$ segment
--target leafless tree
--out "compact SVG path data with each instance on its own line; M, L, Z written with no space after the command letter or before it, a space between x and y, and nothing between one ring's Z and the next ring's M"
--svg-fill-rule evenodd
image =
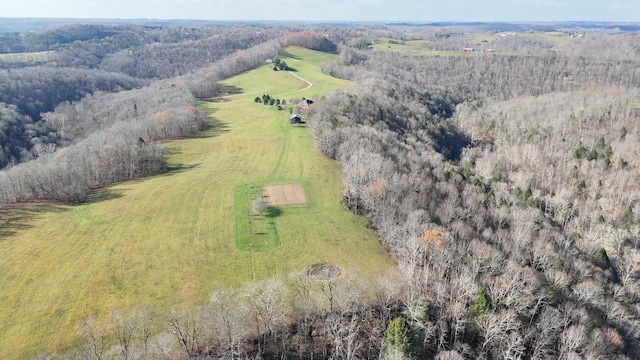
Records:
M100 360L103 359L107 344L107 330L104 324L103 324L94 316L90 316L80 325L80 329L86 338L87 339L90 351L90 357L96 360Z
M579 353L581 351L587 340L585 327L582 325L575 325L567 328L562 332L560 340L560 357L564 357L577 352Z
M123 315L120 311L114 310L111 314L111 330L115 338L117 339L122 359L128 360L130 356L130 352L132 344L137 328L136 319L130 315L128 316Z
M245 332L245 312L242 306L238 306L241 302L238 294L228 290L220 289L212 293L210 302L207 306L208 311L210 311L210 315L214 332L222 338L225 344L225 356L235 359L238 355L237 345L239 344L241 337Z
M166 315L166 319L169 330L173 335L189 357L193 357L197 355L199 350L199 346L202 345L206 325L203 308L200 307L192 308L177 307L170 310Z
M271 278L266 280L258 282L251 282L244 285L244 292L247 297L251 311L254 315L256 323L256 331L259 339L261 333L260 328L264 328L264 334L263 345L266 344L267 337L279 326L285 321L285 301L288 294L288 290L284 282L276 278Z

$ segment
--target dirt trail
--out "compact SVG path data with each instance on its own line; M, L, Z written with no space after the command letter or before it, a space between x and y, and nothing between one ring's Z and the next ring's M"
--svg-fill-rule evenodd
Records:
M291 71L288 71L289 73L298 79L302 81L307 83L309 85L305 88L297 91L303 91L308 89L312 87L313 85L311 82L299 76Z

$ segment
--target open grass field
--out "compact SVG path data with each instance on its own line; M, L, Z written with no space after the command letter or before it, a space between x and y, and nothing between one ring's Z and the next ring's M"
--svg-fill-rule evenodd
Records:
M253 103L253 99L264 94L283 99L322 95L349 84L322 74L317 64L332 60L333 55L291 47L285 60L298 76L311 82L312 86L284 71L275 72L267 65L227 80L225 84L243 90L227 97L228 103L201 103L219 121L215 127L195 138L166 143L175 170L163 175L120 184L100 191L90 202L79 206L35 205L0 215L0 304L0 359L27 359L39 353L63 352L81 341L77 324L92 314L105 319L112 309L128 310L146 304L154 304L162 310L177 304L190 305L207 301L212 291L221 286L237 286L249 280L302 271L311 264L329 262L366 276L392 266L392 262L372 232L365 228L366 221L347 212L340 206L341 188L339 164L325 158L314 149L308 129L288 124L289 112ZM241 210L247 206L238 192L246 186L260 193L265 185L298 184L304 188L307 204L283 206L264 225L267 234L271 225L277 233L263 249L254 250L239 243L245 229L238 229L237 222L247 221Z
M371 49L379 51L390 52L399 52L414 55L421 55L425 56L436 55L468 55L462 52L444 51L435 51L424 48L425 41L419 40L415 40L405 41L403 44L388 38L378 38L372 46L371 44Z
M23 62L41 62L50 61L54 59L54 51L42 51L44 52L24 53L16 53L0 54L0 61L8 63Z
M487 53L477 52L467 53L462 51L462 47L459 51L449 51L431 50L424 47L425 42L421 40L413 40L402 43L389 43L389 39L381 38L376 40L375 44L370 47L374 50L389 52L401 52L409 55L426 56L488 56L496 53Z
M381 37L375 40L375 44L370 47L374 50L392 52L400 52L412 55L429 56L489 56L497 54L501 54L508 55L508 53L492 52L483 53L483 52L464 53L461 48L457 51L438 51L425 48L426 41L422 40L409 40L402 43L395 42L388 38ZM502 36L510 36L514 33L479 33L477 34L462 34L457 36L464 41L471 47L481 47L482 45L490 47L492 42L499 39ZM530 39L551 42L555 48L574 39L566 33L558 32L537 32L533 33L520 33L519 35Z

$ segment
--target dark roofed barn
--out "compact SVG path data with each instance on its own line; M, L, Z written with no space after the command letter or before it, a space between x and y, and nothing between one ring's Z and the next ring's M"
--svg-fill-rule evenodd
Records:
M302 118L302 116L298 114L292 114L289 120L290 122L290 124L299 124L303 123Z

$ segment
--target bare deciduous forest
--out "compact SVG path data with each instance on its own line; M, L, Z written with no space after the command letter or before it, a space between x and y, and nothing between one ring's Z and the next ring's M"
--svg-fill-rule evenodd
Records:
M343 206L366 218L397 263L397 269L369 281L355 276L317 282L303 273L249 283L239 289L212 289L211 302L195 308L180 307L161 314L150 305L128 314L114 313L109 325L88 319L82 327L87 342L64 358L175 358L401 359L410 358L459 359L640 358L640 162L640 38L632 31L575 28L562 30L567 39L561 45L547 38L521 35L499 36L480 25L470 30L496 36L494 43L472 40L460 26L360 26L228 25L148 27L135 25L70 26L36 37L0 36L0 51L53 51L43 63L0 63L0 201L0 207L28 201L82 202L91 190L116 182L164 172L168 169L160 140L191 136L211 125L195 99L213 97L226 91L219 81L257 66L292 44L340 54L335 62L323 65L323 72L353 81L351 87L324 97L303 114L319 151L342 164ZM393 44L414 41L419 50L461 53L420 55L371 49L379 40ZM464 47L474 47L479 56L462 56Z

